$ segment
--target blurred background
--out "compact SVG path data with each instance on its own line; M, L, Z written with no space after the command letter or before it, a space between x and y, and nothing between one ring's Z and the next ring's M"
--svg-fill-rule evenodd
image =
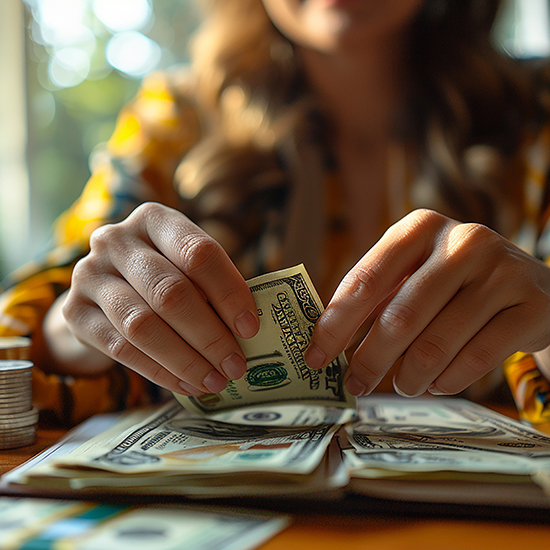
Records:
M77 198L89 175L88 158L93 148L110 137L117 112L134 94L142 77L152 70L188 62L187 46L190 35L201 19L196 0L0 0L0 278L41 252L48 246L51 225L55 218ZM500 14L493 38L498 45L515 57L550 57L550 0L508 0Z

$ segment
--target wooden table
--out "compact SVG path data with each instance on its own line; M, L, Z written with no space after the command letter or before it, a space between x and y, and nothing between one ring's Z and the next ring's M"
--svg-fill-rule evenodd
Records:
M263 545L261 550L358 550L362 549L379 550L490 550L494 549L533 550L550 549L550 511L548 524L516 523L497 521L438 519L422 519L407 517L382 517L361 515L353 516L339 514L337 509L333 515L309 513L305 510L295 516L292 525ZM36 443L28 448L0 451L0 475L5 473L56 442L65 432L61 430L39 429Z

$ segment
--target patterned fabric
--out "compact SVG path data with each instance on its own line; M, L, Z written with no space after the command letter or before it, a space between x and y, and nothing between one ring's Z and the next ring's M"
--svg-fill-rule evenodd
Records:
M174 175L183 157L200 140L203 124L193 100L192 86L177 74L155 73L145 80L135 99L121 111L114 134L104 149L92 158L92 175L80 198L55 224L52 252L16 272L3 282L0 297L0 336L25 335L33 338L32 358L36 366L33 382L34 404L57 422L73 424L93 414L153 402L159 398L159 389L134 372L119 365L101 376L76 378L49 373L43 359L46 355L41 329L45 314L57 297L69 287L72 270L76 261L88 252L90 234L97 226L122 220L140 203L153 200L184 210L186 190L174 184ZM517 239L518 244L531 253L546 260L550 255L550 210L545 210L550 146L550 127L530 150L527 160L528 174L525 183L526 210L525 223ZM540 372L532 356L518 353L505 364L504 369L522 418L536 425L550 430L550 385ZM324 176L327 189L327 225L322 252L331 272L325 272L319 281L332 281L342 268L348 245L347 228L339 199L337 175L326 172ZM264 231L256 246L256 257L250 260L250 247L242 251L241 257L232 257L246 274L273 266L271 261L259 261L269 250L273 258L279 257L277 239ZM247 215L261 215L250 209Z

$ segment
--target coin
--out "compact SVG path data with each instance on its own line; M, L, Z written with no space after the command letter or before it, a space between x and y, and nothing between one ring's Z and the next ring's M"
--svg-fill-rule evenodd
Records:
M27 402L28 402L32 401L32 397L30 393L29 394L16 397L12 398L14 399L8 400L0 401L0 407L4 406L5 407L13 406L14 405L18 403Z
M26 337L0 337L0 359L17 359L28 360L30 355L31 339Z
M7 372L14 372L28 369L32 369L33 365L32 361L18 360L0 360L0 373L5 376Z
M35 407L30 410L26 411L20 413L8 415L0 415L0 430L11 427L15 427L21 425L27 426L37 422L38 420L38 411Z
M36 438L36 434L32 434L34 435L17 440L8 441L4 441L0 440L0 450L13 449L31 445L35 442Z
M36 425L33 424L32 426L28 426L24 427L16 428L4 431L0 431L0 440L6 440L4 441L23 438L28 437L34 433L36 429Z

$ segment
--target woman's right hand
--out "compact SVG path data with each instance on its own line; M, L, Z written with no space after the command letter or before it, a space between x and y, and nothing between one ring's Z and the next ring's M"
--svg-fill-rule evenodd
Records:
M62 310L70 329L78 340L95 348L161 386L180 394L199 396L205 393L217 393L225 388L228 380L240 378L246 371L245 357L234 335L250 339L259 329L258 312L252 295L244 279L220 245L180 212L157 203L146 203L138 207L124 222L102 226L91 235L89 254L76 264L69 293Z

